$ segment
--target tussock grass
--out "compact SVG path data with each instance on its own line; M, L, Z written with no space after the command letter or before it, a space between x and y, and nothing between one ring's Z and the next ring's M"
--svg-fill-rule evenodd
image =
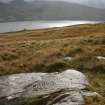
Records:
M85 73L88 77L93 88L103 96L105 97L105 60L101 60L97 59L97 56L101 56L105 57L105 25L104 23L102 24L86 25L74 26L70 27L58 28L45 29L28 31L9 33L5 33L0 36L0 75L4 75L16 73L29 72L53 72L60 71L60 72L67 69L71 69L71 68L79 70ZM70 61L65 61L64 59L65 55L67 57L72 57L74 58Z

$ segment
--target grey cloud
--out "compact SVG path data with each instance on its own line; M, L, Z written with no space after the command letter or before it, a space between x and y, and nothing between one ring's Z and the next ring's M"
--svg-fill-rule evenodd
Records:
M91 6L96 7L105 8L105 0L46 0L49 1L64 1L77 3ZM0 0L2 2L8 2L13 0ZM34 0L24 0L27 1L36 1ZM40 0L36 0L38 1ZM43 1L44 1L45 0L43 0Z
M8 2L12 0L10 0L0 0L2 2Z
M95 7L104 8L105 8L105 0L46 0L49 1L64 1L76 3L82 4ZM31 0L25 0L28 1L33 1ZM35 1L36 0L34 0L34 1ZM43 1L44 1L45 0L43 0Z

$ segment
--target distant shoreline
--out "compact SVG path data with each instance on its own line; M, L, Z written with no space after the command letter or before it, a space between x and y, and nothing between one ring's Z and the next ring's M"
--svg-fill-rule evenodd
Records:
M46 21L46 22L49 21L96 21L100 22L98 21L102 22L100 21L105 22L105 20L97 20L99 19L93 20L87 20L83 19L85 20L80 19L76 20L78 19L70 19L64 20L66 19L62 20L63 19L59 20L60 19L56 20L58 19L54 20L49 20L51 19L47 20L48 19L44 20L20 20L8 21L0 21L0 23L4 23L15 22L20 22L33 21L43 21L41 22Z
M0 23L0 33L11 33L15 32L28 31L35 30L39 29L37 30L42 29L53 28L60 27L71 26L85 24L91 24L100 23L104 23L105 21L86 21L82 20L82 21L77 20L79 21L67 20L61 20L63 21L60 20L58 21L22 21L12 22L8 22Z

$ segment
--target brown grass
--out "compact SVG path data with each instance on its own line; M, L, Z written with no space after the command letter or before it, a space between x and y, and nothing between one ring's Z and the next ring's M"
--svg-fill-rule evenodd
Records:
M87 74L92 85L99 93L105 97L105 60L99 60L98 61L97 56L105 56L105 24L103 23L104 24L100 24L88 25L90 24L84 25L80 25L68 27L58 28L45 29L28 31L19 32L7 33L0 34L0 75L13 74L13 73L30 72L48 72L61 71L69 68L73 68L81 71ZM66 56L73 57L73 61L65 61L64 58Z
M60 62L65 63L62 59L66 56L74 57L73 61L69 63L69 67L78 69L83 70L96 70L100 71L105 72L105 61L103 60L97 60L96 56L105 56L105 24L97 24L93 25L84 25L60 28L55 28L38 30L18 32L8 33L1 34L0 39L0 75L5 74L17 73L22 72L42 71L44 72L47 68L51 63L51 65L55 63ZM100 68L104 70L99 70Z

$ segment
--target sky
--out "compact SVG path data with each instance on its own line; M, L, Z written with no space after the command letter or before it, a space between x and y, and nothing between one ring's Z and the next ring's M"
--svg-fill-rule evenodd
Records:
M77 3L87 5L94 7L103 8L105 8L105 0L46 0L49 1L64 1ZM8 2L12 0L0 0L0 1L4 2ZM24 0L27 1L33 1L31 0ZM35 1L36 0L34 0L34 1ZM38 1L39 0L37 0L37 1ZM44 1L45 0L43 0L43 1Z

